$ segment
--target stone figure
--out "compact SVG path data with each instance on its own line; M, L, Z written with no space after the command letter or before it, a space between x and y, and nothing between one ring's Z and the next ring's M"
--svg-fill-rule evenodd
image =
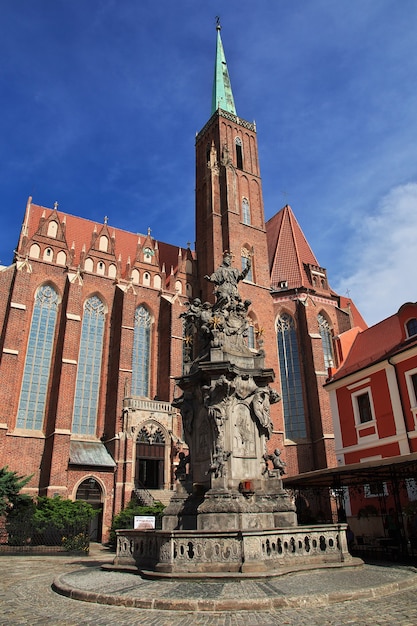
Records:
M212 462L209 468L208 473L213 473L215 478L223 477L225 474L225 463L232 453L229 450L228 452L223 450L222 446L216 445L215 449L215 453L213 455Z
M177 480L184 480L186 476L187 473L186 468L187 465L190 461L190 456L185 454L184 452L180 452L179 455L179 462L177 467L175 471L175 476Z
M270 415L270 404L278 402L280 398L279 394L274 390L268 386L269 387L259 387L256 391L253 400L253 410L256 417L261 428L266 430L268 438L272 435L273 425Z
M286 474L286 464L281 458L281 452L278 448L274 450L273 454L269 455L269 458L272 462L274 470L278 470L280 475L282 475Z
M237 303L242 301L237 288L238 282L244 279L250 271L251 265L250 257L247 261L246 267L241 271L232 267L232 254L229 252L224 252L222 265L213 273L209 277L207 274L204 278L215 284L214 292L216 296L216 301L215 308L221 309L230 307L234 308Z

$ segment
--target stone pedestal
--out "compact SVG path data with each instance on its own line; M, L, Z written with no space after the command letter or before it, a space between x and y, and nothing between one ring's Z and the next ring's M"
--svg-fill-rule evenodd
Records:
M225 573L267 575L330 563L352 562L347 550L344 528L337 526L325 528L296 529L295 504L282 486L281 476L286 470L278 449L268 454L267 443L273 431L269 405L280 400L279 394L270 386L274 378L273 371L264 367L264 353L251 351L246 344L248 301L242 302L237 290L237 283L247 275L231 267L231 255L227 254L222 266L208 279L216 285L216 303L212 305L196 299L188 304L188 311L183 315L187 350L190 358L184 375L176 380L180 392L174 400L182 415L184 438L189 448L189 457L183 457L178 472L177 490L164 513L162 531L119 531L115 567L136 567L148 576L217 576Z

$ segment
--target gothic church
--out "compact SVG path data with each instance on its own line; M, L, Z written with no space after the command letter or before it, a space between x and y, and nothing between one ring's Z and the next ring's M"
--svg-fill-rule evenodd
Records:
M173 405L177 392L174 378L180 376L193 348L182 328L186 301L214 302L213 285L203 278L221 265L225 250L233 253L233 264L243 270L251 258L251 267L239 288L243 300L250 300L248 346L255 351L265 349L267 366L275 370L274 386L283 399L271 407L274 430L270 441L271 449L281 448L289 475L335 465L333 426L328 396L322 385L340 358L339 334L355 326L365 328L365 323L351 301L336 294L328 284L326 269L320 266L289 205L265 223L255 125L237 116L218 25L211 117L196 137L196 250L186 249L155 240L149 232L139 236L104 223L100 224L33 203L29 197L13 264L0 269L0 374L0 467L6 466L22 475L32 475L27 493L87 500L99 511L93 539L106 540L113 515L121 510L136 492L139 497L167 501L175 482L175 471L185 447L180 417Z

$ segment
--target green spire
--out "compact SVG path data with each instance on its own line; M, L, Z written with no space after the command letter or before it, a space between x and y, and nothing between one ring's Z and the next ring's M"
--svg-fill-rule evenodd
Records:
M225 57L220 32L221 28L219 18L217 18L217 36L216 55L212 99L212 106L211 115L219 108L236 115L236 111L232 92L230 80Z

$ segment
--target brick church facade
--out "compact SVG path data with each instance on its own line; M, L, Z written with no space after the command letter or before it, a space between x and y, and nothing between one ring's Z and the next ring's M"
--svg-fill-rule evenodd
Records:
M1 269L0 338L0 465L32 477L27 489L28 493L87 500L100 510L94 538L106 540L113 515L128 503L134 490L144 489L157 498L174 487L179 454L185 450L180 417L172 403L176 395L175 377L181 376L185 359L192 358L192 349L183 333L182 313L188 300L214 301L213 286L205 278L221 264L225 250L233 253L235 266L243 269L251 258L251 269L239 288L243 300L250 300L248 345L255 350L266 349L266 366L275 369L275 386L283 400L271 408L275 428L269 445L281 448L290 474L335 466L333 426L329 401L323 386L330 369L339 364L335 338L349 328L366 326L352 303L329 287L326 270L319 265L289 205L265 223L255 125L237 117L218 26L212 115L196 139L196 251L156 241L149 231L141 236L109 225L106 217L101 225L60 211L58 205L48 209L28 201L13 264Z

